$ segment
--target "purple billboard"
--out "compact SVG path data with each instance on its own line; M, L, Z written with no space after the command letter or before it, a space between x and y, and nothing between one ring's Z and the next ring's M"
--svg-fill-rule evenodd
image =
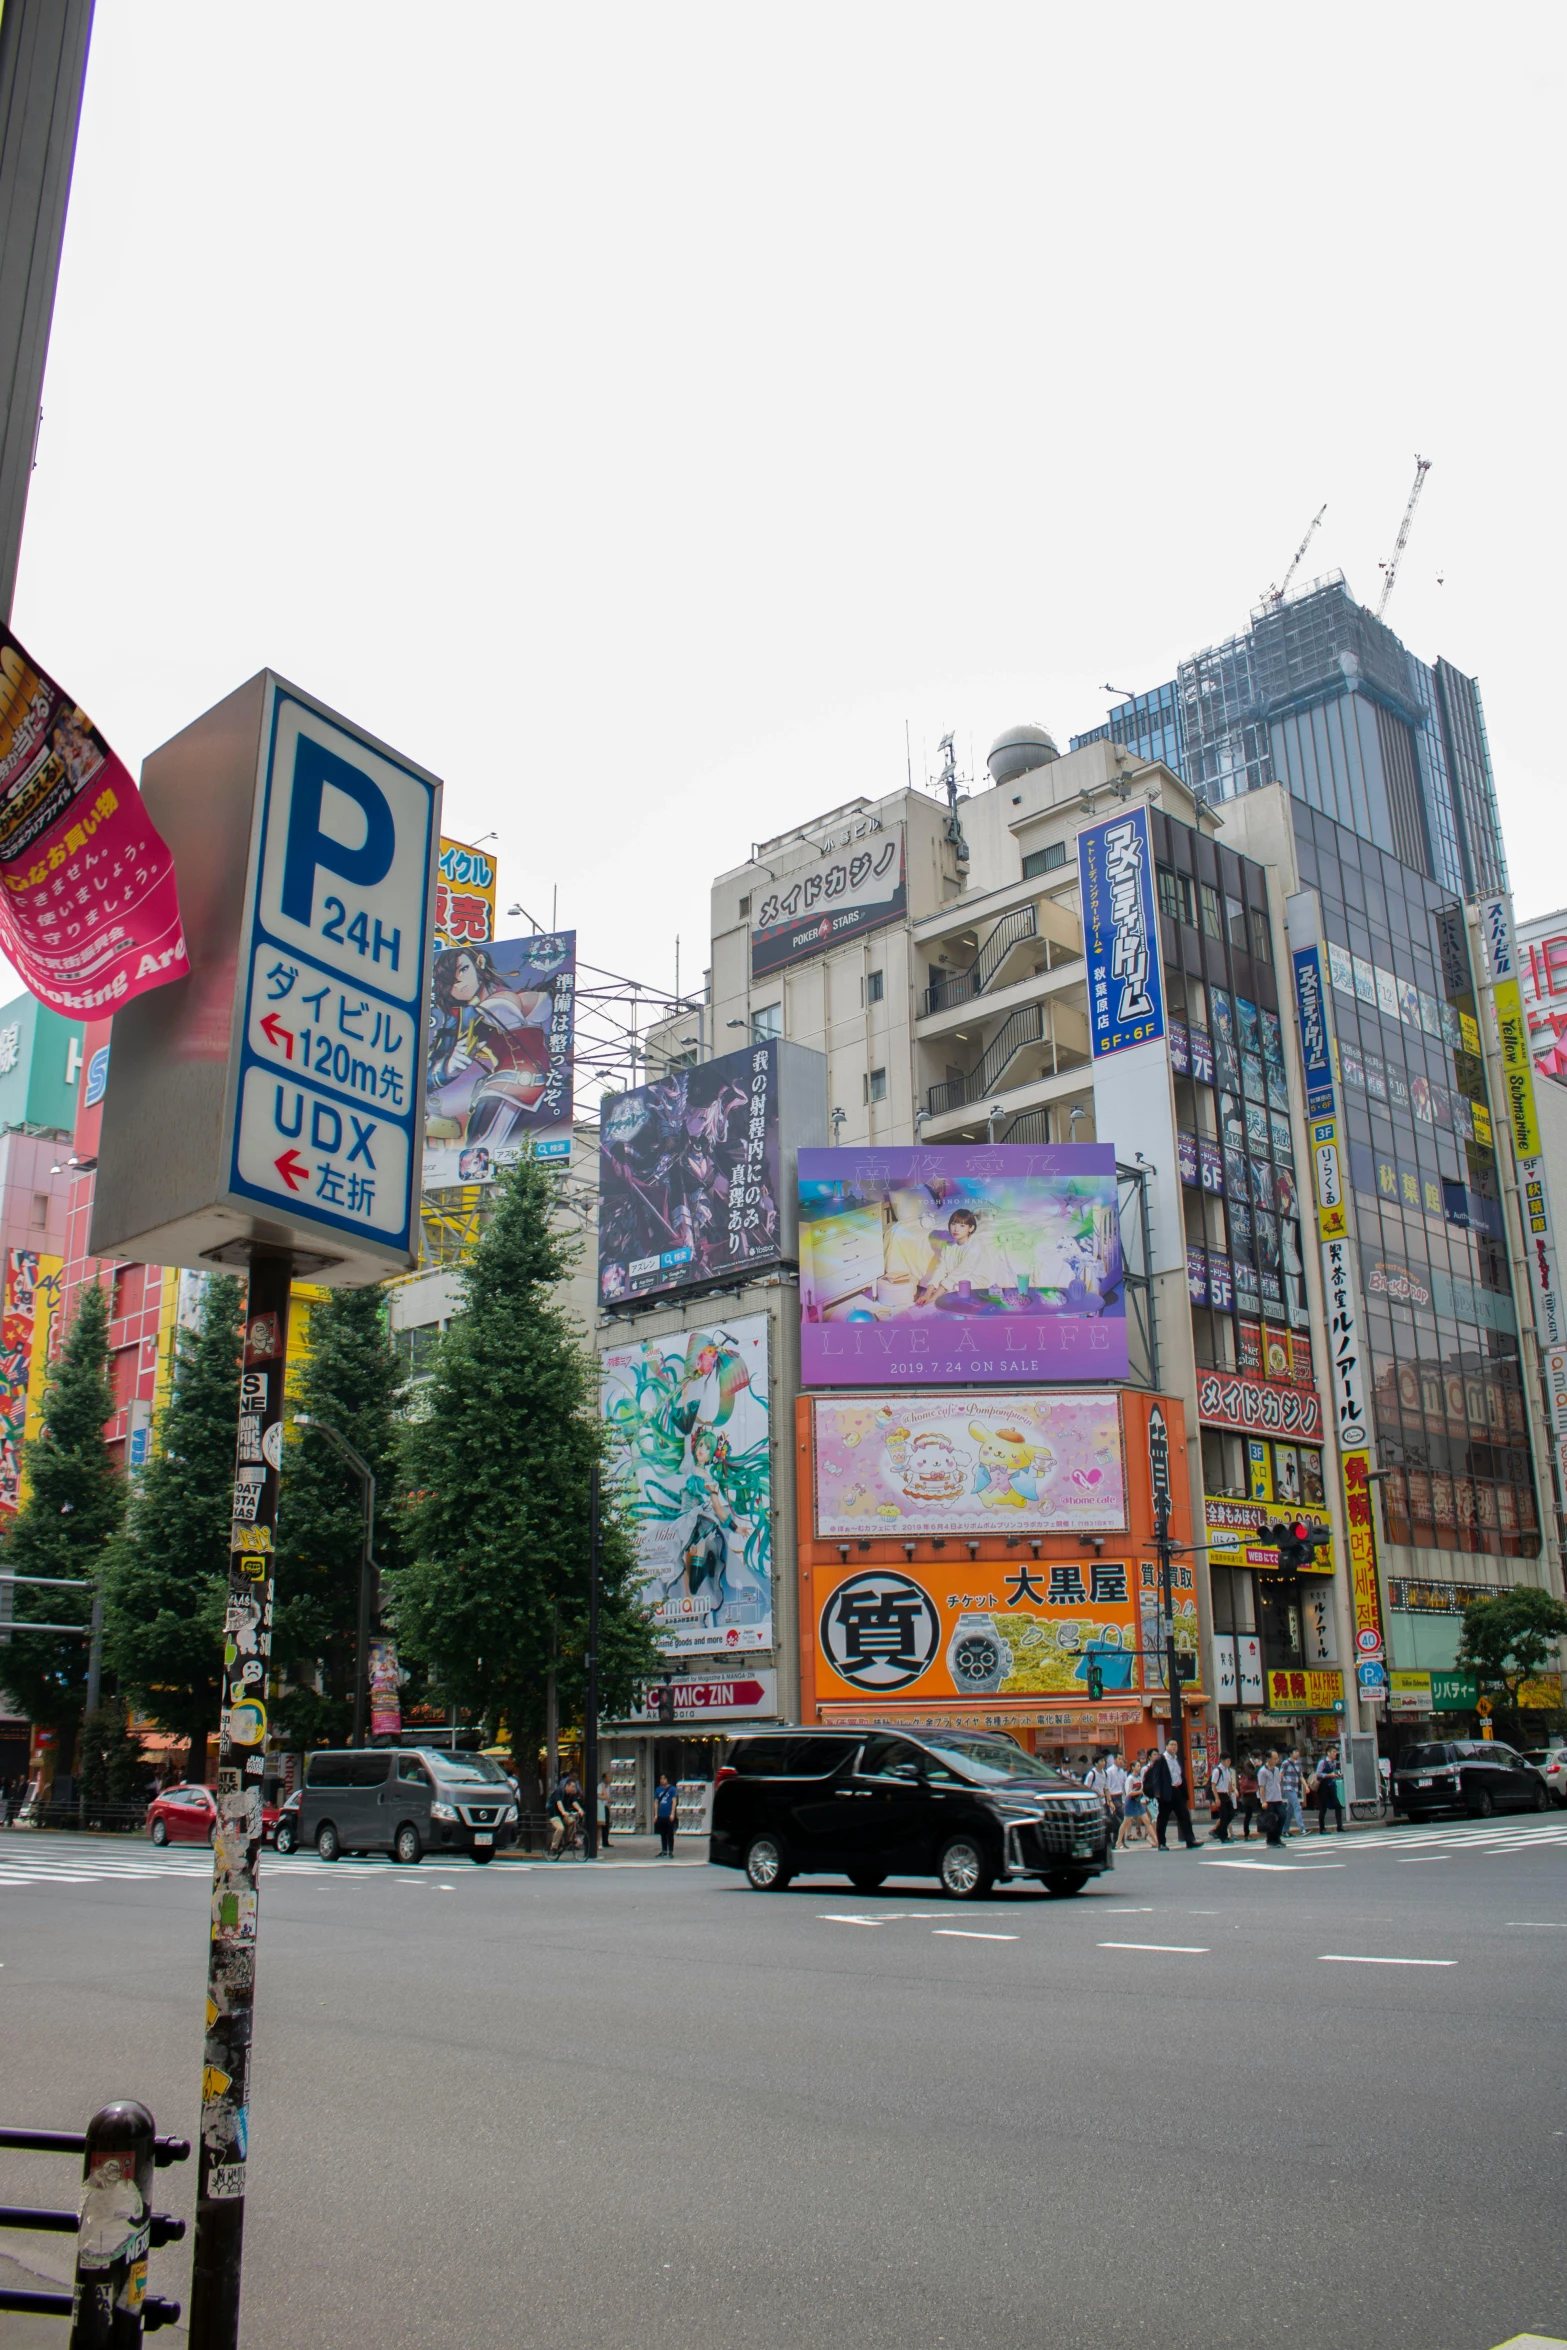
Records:
M1113 1145L1000 1146L879 1150L802 1150L799 1155L799 1239L803 1382L807 1385L1125 1379L1129 1366L1123 1267Z
M669 1075L607 1101L601 1111L599 1174L599 1294L601 1304L612 1309L643 1298L744 1279L783 1258L786 1235L780 1208L779 1063L784 1047L772 1040Z

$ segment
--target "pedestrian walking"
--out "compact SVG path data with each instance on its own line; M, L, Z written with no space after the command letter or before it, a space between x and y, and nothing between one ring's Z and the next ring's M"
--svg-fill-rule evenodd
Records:
M673 1857L678 1808L677 1790L666 1774L660 1774L655 1792L655 1822L660 1841L660 1857Z
M1290 1748L1281 1761L1281 1782L1286 1811L1286 1834L1305 1834L1305 1825L1302 1801L1303 1759L1298 1748Z
M610 1782L607 1773L600 1778L597 1795L600 1850L608 1850L610 1842L611 1808Z
M1128 1774L1122 1763L1118 1749L1112 1749L1105 1768L1105 1799L1110 1813L1112 1828L1112 1843L1117 1839L1123 1819L1128 1780Z
M1327 1816L1329 1808L1334 1812L1338 1834L1345 1831L1344 1809L1340 1798L1338 1781L1339 1763L1336 1749L1327 1749L1318 1761L1313 1783L1313 1796L1318 1818L1318 1835L1327 1833Z
M1234 1774L1231 1759L1227 1754L1220 1754L1210 1776L1210 1789L1215 1827L1212 1841L1228 1844L1231 1840L1229 1830L1236 1811L1234 1796Z
M1277 1750L1270 1750L1258 1774L1258 1786L1266 1823L1266 1841L1270 1848L1281 1848L1284 1844L1288 1815L1284 1798L1282 1770Z
M1145 1775L1145 1792L1157 1803L1156 1849L1167 1851L1166 1836L1170 1822L1174 1820L1185 1848L1196 1849L1199 1843L1193 1832L1186 1775L1177 1742L1172 1737L1161 1754L1157 1754Z
M1120 1849L1127 1849L1134 1841L1151 1845L1153 1838L1145 1791L1145 1770L1149 1758L1146 1753L1127 1775L1123 1807L1123 1821L1117 1842Z
M1244 1840L1249 1840L1253 1831L1253 1821L1258 1821L1258 1833L1261 1833L1261 1805L1258 1786L1258 1759L1254 1754L1241 1758L1236 1770L1236 1790Z

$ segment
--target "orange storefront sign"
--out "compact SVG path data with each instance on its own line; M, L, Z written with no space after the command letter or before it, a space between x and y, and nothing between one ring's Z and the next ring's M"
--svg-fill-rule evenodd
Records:
M1049 1517L1056 1501L1045 1482L1089 1475L1077 1460L1084 1418L1082 1393L1061 1397L1062 1443L1050 1443L1048 1390L1031 1393L1030 1447L1048 1467L1009 1470L1008 1496L1025 1479L1027 1510L984 1507L995 1486L994 1400L974 1397L973 1430L956 1425L943 1434L943 1491L926 1498L928 1472L897 1445L876 1455L875 1475L889 1483L886 1507L862 1512L851 1536L841 1507L842 1466L825 1477L818 1443L841 1449L845 1399L801 1398L797 1406L803 1718L1006 1722L1041 1729L1125 1729L1146 1718L1160 1686L1160 1635L1148 1429L1149 1405L1159 1401L1170 1437L1173 1542L1192 1541L1184 1420L1178 1401L1107 1389L1098 1400L1111 1432L1095 1431L1096 1452L1125 1482L1120 1526L1093 1532L1017 1530ZM1176 1560L1173 1580L1178 1640L1196 1649L1195 1579L1189 1557ZM874 1428L881 1397L861 1397L867 1428ZM956 1510L971 1533L944 1533ZM912 1398L896 1398L905 1419ZM892 1523L897 1537L873 1530Z

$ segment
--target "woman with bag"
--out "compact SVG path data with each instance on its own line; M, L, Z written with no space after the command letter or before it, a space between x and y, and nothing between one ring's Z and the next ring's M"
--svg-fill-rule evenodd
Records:
M1128 1776L1125 1795L1124 1814L1117 1842L1117 1849L1126 1849L1133 1840L1153 1844L1153 1833L1144 1792L1144 1776L1147 1757L1143 1756Z

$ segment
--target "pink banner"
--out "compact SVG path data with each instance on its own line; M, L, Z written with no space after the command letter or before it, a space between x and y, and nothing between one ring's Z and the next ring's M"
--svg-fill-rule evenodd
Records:
M188 971L171 855L147 815L132 777L85 715L6 630L0 627L0 934L0 944L33 995L66 1017L112 1010Z

